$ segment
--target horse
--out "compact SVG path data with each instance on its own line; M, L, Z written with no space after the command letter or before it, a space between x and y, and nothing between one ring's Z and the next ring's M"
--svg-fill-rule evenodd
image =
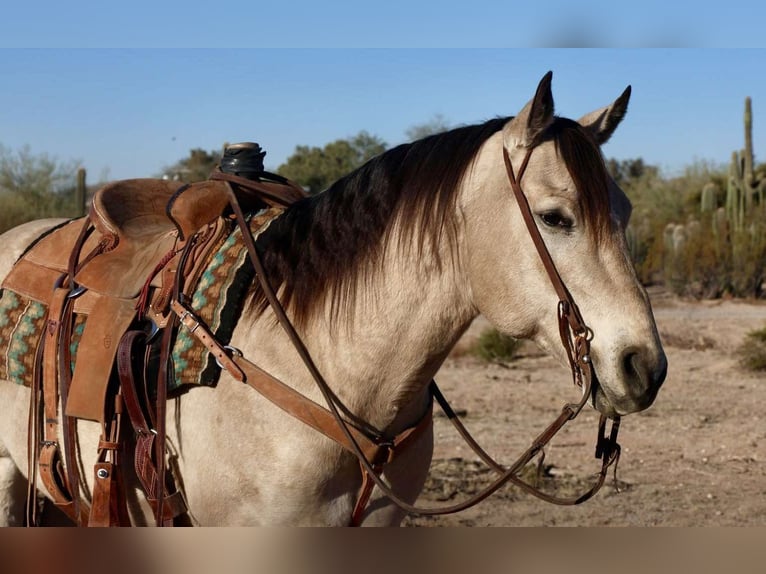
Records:
M460 127L388 150L331 185L325 192L297 201L258 235L256 242L266 273L303 342L347 416L388 437L417 424L431 407L430 383L455 344L480 313L502 333L531 341L566 364L568 358L560 343L557 294L529 236L505 169L503 155L516 170L529 154L521 185L536 225L560 275L592 331L590 360L598 376L587 401L604 416L617 417L649 408L664 380L668 366L647 295L635 273L624 236L632 205L607 171L600 148L611 136L627 112L630 87L612 103L574 121L554 114L550 72L518 114ZM167 411L168 442L173 448L192 522L201 525L348 525L362 481L357 459L340 445L292 417L224 372L215 388L200 387L173 399ZM230 343L264 370L310 399L322 403L322 395L254 282ZM0 522L21 524L26 487L27 430L30 390L7 382L0 383ZM403 500L413 504L425 484L434 446L431 424L385 470L382 477ZM26 223L1 235L0 277L4 277L27 247L58 221L45 220ZM363 525L398 525L406 514L376 488L363 516ZM152 512L135 484L128 484L128 509L133 525L151 524ZM101 428L98 423L79 421L79 444L96 445ZM82 449L82 466L90 469L96 454ZM93 489L93 476L84 473L85 490Z

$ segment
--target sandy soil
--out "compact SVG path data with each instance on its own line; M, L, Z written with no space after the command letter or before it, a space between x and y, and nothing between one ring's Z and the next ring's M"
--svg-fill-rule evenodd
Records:
M697 302L679 300L659 290L651 293L657 321L669 360L669 375L654 405L649 410L623 418L619 440L623 450L617 474L618 493L611 472L606 486L592 499L576 507L559 507L541 501L508 485L478 506L458 514L435 518L408 517L405 525L642 526L766 526L766 422L762 416L766 401L766 374L749 373L740 366L734 352L749 331L766 326L766 303L733 301ZM498 461L511 462L528 447L531 440L557 416L564 403L579 398L567 370L532 347L523 347L520 358L505 366L484 364L464 351L488 324L480 319L475 322L437 376L439 386L455 408L465 410L464 423ZM456 502L487 484L492 475L462 441L445 417L437 417L435 454L431 475L419 502L436 505ZM587 406L575 422L561 432L547 451L542 482L549 491L565 495L584 491L601 464L592 457L599 416Z

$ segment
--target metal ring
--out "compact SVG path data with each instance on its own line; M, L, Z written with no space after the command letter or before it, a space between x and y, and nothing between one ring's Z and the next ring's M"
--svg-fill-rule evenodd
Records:
M64 282L64 281L68 276L69 275L65 272L64 272L54 281L53 288L57 289L63 286Z
M242 357L243 353L238 349L234 347L229 345L223 346L223 350L228 351L235 356ZM226 368L221 363L217 357L215 357L215 362L221 369L226 370Z
M147 319L149 330L148 335L147 333L146 343L149 343L154 340L157 335L160 331L159 327L155 321L151 319Z
M87 287L81 285L77 285L77 286L72 288L67 296L68 299L74 299L78 297L84 293L86 290L87 292Z

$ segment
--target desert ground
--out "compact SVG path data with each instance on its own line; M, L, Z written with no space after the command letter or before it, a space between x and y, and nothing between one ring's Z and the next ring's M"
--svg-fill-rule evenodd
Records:
M482 526L766 526L766 422L762 416L766 402L766 373L752 373L740 366L735 350L749 331L766 326L766 302L729 300L701 301L682 300L659 289L650 289L653 307L669 363L668 377L654 404L648 410L622 418L619 439L623 451L615 479L611 472L603 489L593 498L576 507L553 506L507 485L478 506L458 514L434 518L408 517L405 526L477 525ZM469 429L498 461L511 463L558 414L565 403L579 398L568 370L530 345L523 346L517 359L507 364L485 364L466 351L488 324L480 317L464 336L437 376L438 384ZM593 456L599 415L588 406L575 421L564 429L547 450L540 482L549 492L568 495L584 492L601 466ZM463 443L446 418L437 415L435 425L436 446L431 474L418 503L432 505L453 503L477 491L494 476Z

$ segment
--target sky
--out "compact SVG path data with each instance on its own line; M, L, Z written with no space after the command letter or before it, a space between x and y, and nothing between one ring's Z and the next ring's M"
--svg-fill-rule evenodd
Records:
M672 176L697 160L726 164L733 150L743 147L743 98L752 96L756 160L766 161L766 49L675 48L679 45L748 45L750 20L737 0L726 4L732 11L711 10L698 3L696 25L682 27L683 3L665 3L660 19L652 0L625 13L608 12L608 23L558 2L517 3L476 0L462 9L391 0L375 9L365 2L284 2L253 5L207 4L205 13L194 9L170 11L172 3L135 1L130 13L102 2L47 3L43 0L30 9L31 3L13 3L2 10L5 22L0 40L0 144L8 151L28 146L34 154L48 154L63 162L79 161L89 172L89 181L157 176L194 148L219 149L224 142L255 141L267 150L266 167L274 171L299 145L320 146L365 130L392 145L405 142L407 129L440 115L453 126L519 113L548 69L553 71L553 90L557 114L575 119L614 100L630 84L633 89L628 115L603 152L618 159L641 158ZM557 45L612 45L617 47L596 49L539 48ZM524 26L546 9L545 26ZM732 30L723 25L728 13L740 10ZM296 17L284 19L292 8Z
M110 2L102 0L36 0L32 2L5 2L1 14L0 47L363 47L548 47L579 45L625 47L669 46L754 47L764 46L763 21L765 6L762 0L728 0L724 3L705 0L642 0L638 2L617 2L610 0L471 0L467 2L444 0L386 0L380 3L361 0L283 0L264 2L216 2L192 0L132 0L128 2Z

